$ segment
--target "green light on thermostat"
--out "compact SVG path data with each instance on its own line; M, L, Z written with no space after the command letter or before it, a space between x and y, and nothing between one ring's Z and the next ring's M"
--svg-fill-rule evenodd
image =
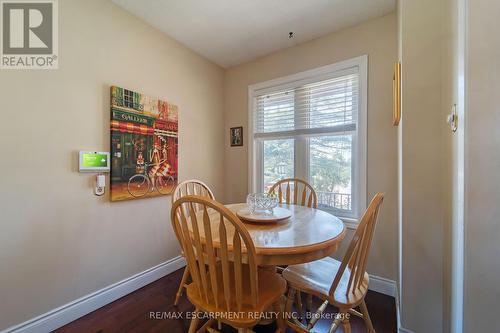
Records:
M107 157L105 154L85 153L87 154L83 154L83 166L86 167L107 167Z

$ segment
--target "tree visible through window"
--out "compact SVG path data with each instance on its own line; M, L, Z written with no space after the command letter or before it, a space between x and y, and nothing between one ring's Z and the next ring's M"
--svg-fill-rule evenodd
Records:
M272 185L281 179L294 177L294 139L285 139L283 140L268 140L264 141L264 185L265 191L269 190Z
M352 193L351 189L352 169L352 138L349 134L348 136L341 135L337 136L327 136L315 137L310 139L310 173L309 173L311 185L315 188L318 196L318 205L322 208L333 208L343 210L351 210L351 197Z

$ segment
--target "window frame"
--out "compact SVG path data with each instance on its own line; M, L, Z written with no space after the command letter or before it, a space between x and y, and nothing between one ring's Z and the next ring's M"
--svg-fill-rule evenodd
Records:
M263 91L276 89L278 86L282 89L296 85L298 81L313 82L340 76L342 72L358 66L359 84L359 94L356 130L353 143L353 175L352 194L355 200L351 214L347 216L336 215L349 226L355 228L366 208L366 195L367 129L367 107L368 85L368 55L357 57L309 70L263 82L254 84L248 86L248 129L247 133L248 151L248 189L252 192L258 191L263 185L263 157L262 145L255 145L254 130L254 110L257 94L261 95ZM307 179L309 163L305 166L297 168L299 163L304 163L309 160L309 148L301 150L297 149L298 142L303 140L296 140L294 156L295 160L294 171L296 177ZM297 174L297 170L303 170L306 174ZM295 135L289 138L296 138Z

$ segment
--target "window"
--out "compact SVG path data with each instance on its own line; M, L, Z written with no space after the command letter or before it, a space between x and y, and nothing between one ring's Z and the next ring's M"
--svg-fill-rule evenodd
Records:
M366 207L366 112L367 80L367 57L363 56L342 62L255 85L249 86L250 118L250 187L253 192L267 191L277 180L293 177L304 179L314 187L318 196L318 208L325 210L344 218L359 218Z
M133 91L132 91L125 89L124 90L124 103L123 103L125 107L132 108L134 107L133 98Z

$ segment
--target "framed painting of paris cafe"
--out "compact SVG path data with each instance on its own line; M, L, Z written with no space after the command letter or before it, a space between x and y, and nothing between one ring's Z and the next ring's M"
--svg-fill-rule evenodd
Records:
M171 194L177 184L178 168L178 108L174 104L130 90L115 86L111 86L111 119L110 123L111 141L111 201L117 201L152 197Z

